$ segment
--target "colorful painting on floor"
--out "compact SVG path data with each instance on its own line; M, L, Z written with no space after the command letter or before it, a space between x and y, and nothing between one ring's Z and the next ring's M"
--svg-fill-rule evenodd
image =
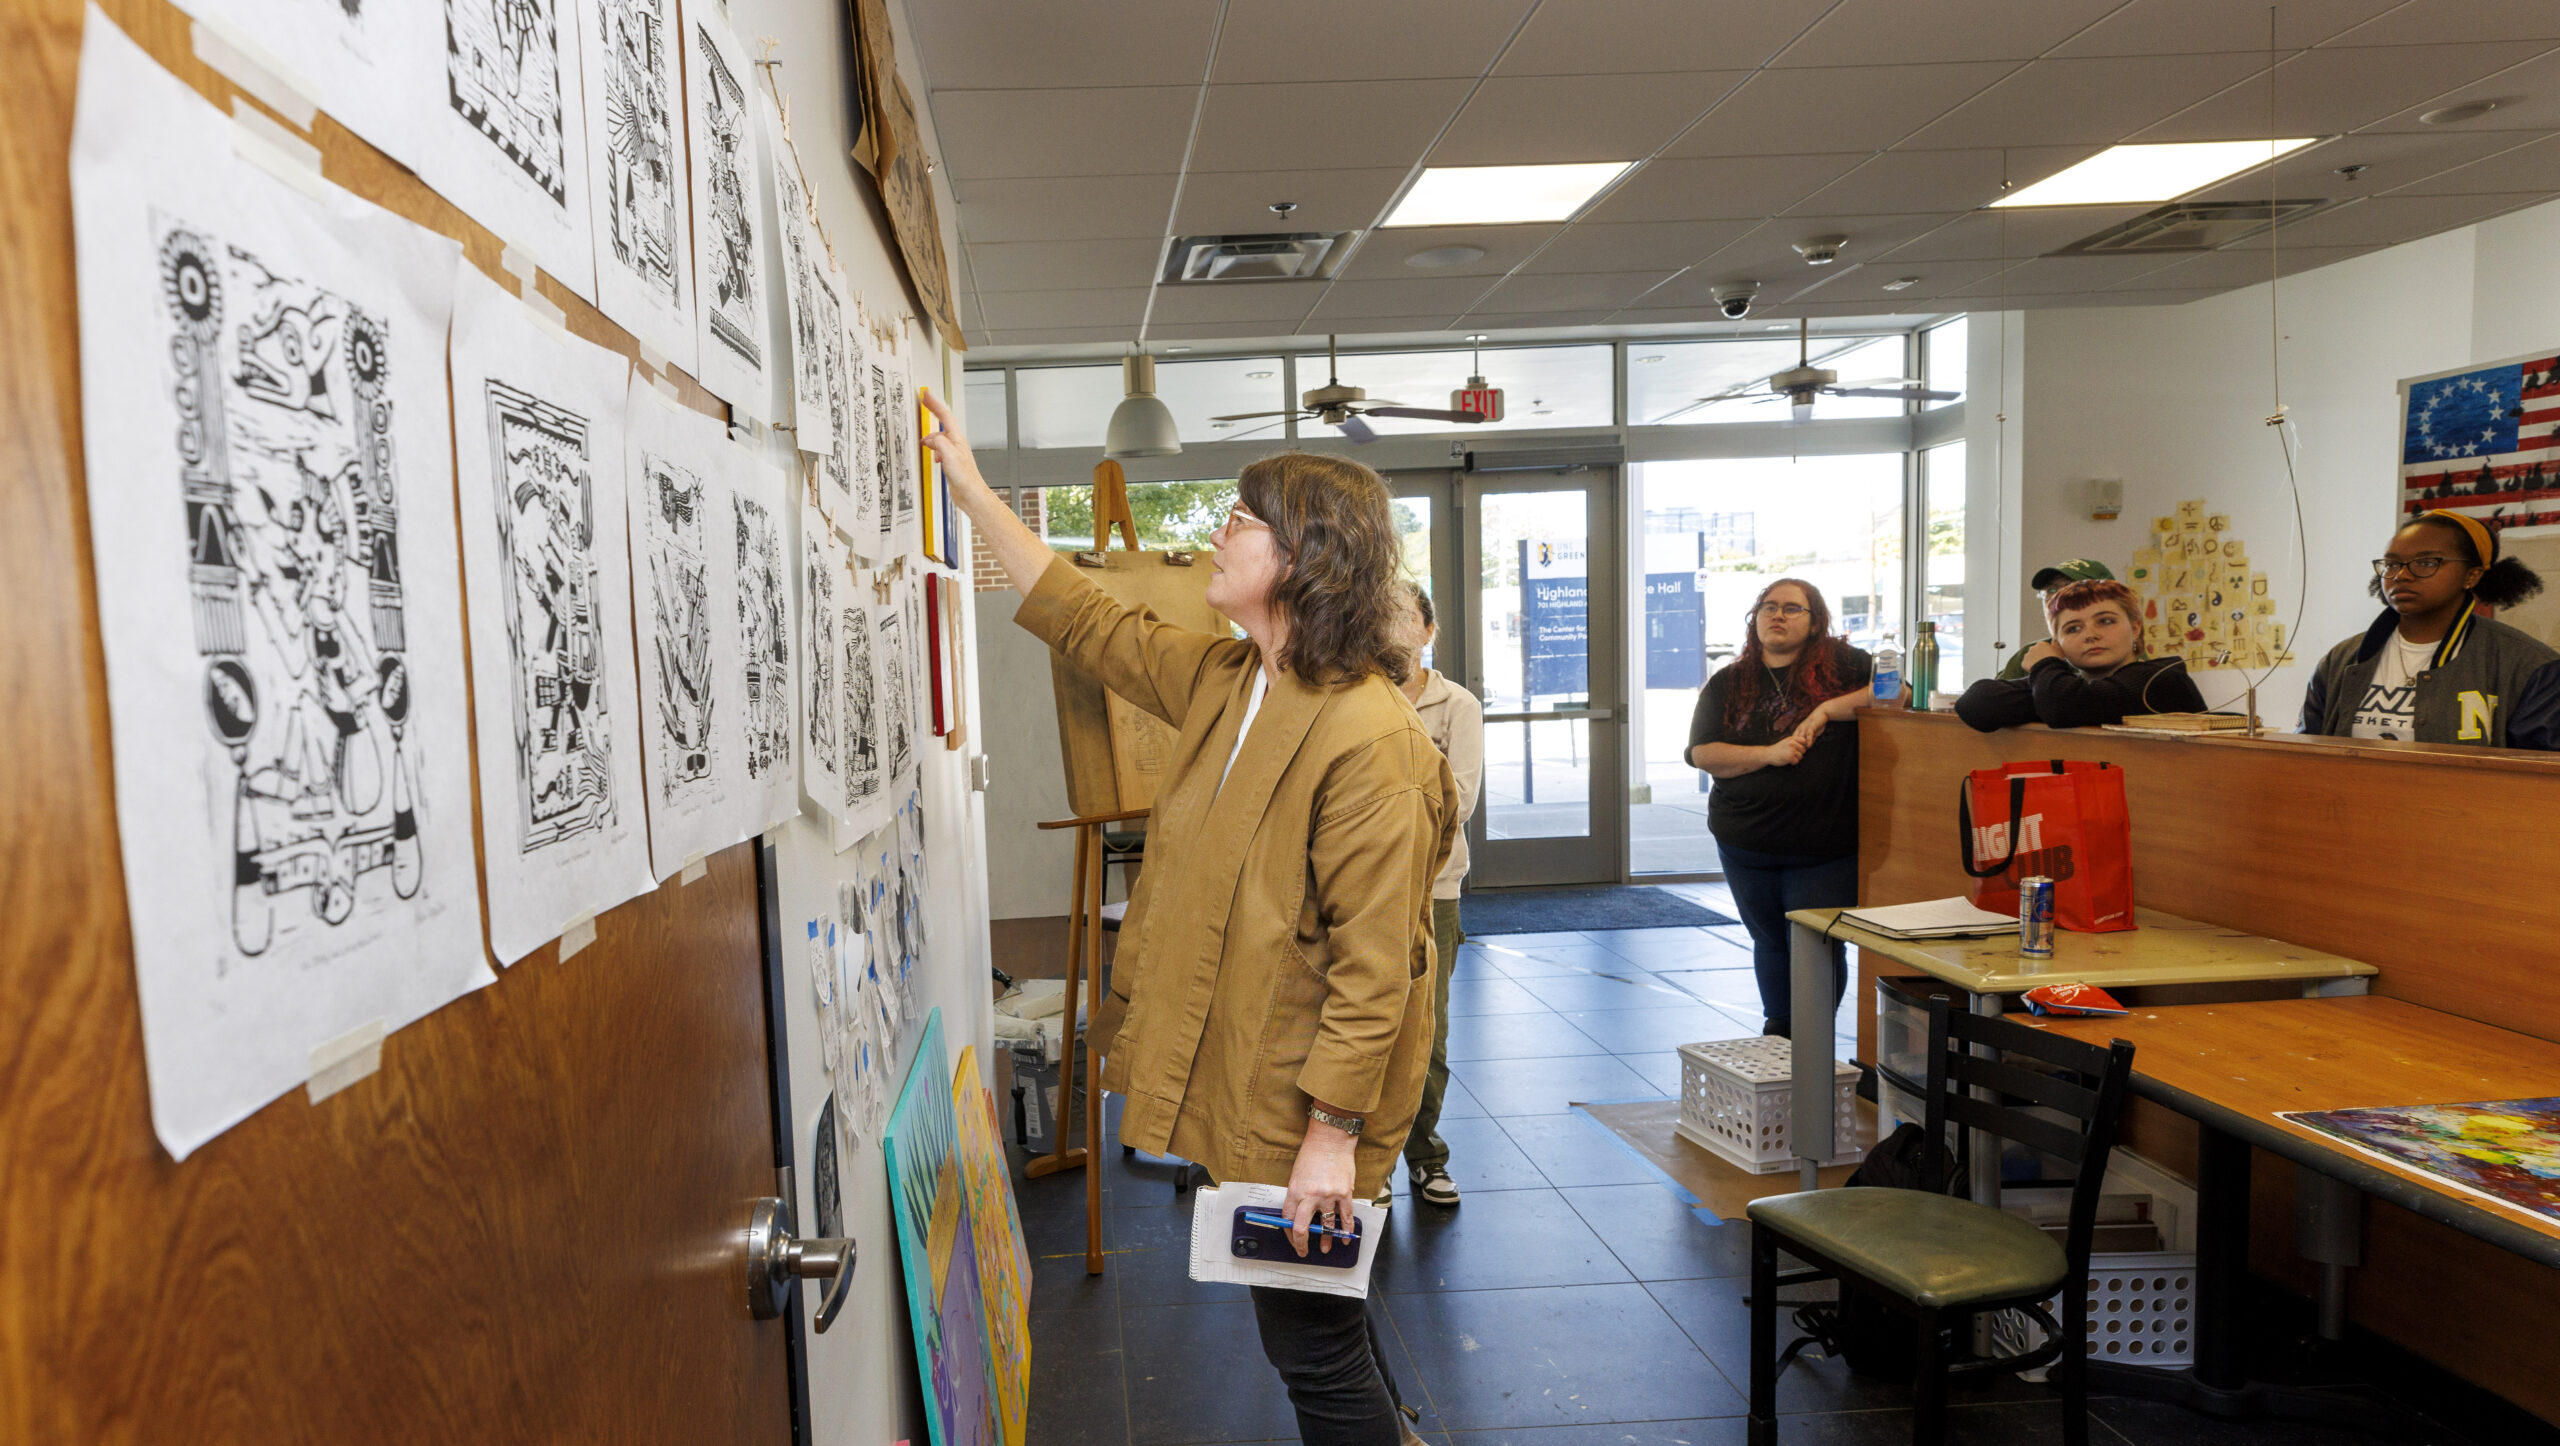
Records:
M901 1261L932 1446L997 1446L995 1415L988 1384L989 1360L976 1236L970 1220L951 1086L952 1072L938 1008L929 1014L908 1075L890 1116L883 1142Z
M2502 1101L2288 1113L2278 1117L2327 1134L2385 1160L2547 1220L2560 1222L2560 1096Z
M1002 1446L1024 1446L1031 1345L1027 1319L1031 1263L1012 1191L992 1096L982 1084L974 1046L962 1050L952 1085L962 1179L967 1198L984 1309L991 1381Z

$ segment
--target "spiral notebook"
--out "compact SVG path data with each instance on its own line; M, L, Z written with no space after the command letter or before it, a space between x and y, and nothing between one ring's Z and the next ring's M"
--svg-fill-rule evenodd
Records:
M1243 1261L1233 1256L1230 1242L1234 1211L1241 1205L1278 1209L1287 1198L1284 1187L1258 1184L1233 1184L1196 1190L1189 1270L1191 1280L1304 1290L1365 1299L1378 1246L1383 1240L1387 1211L1365 1201L1354 1205L1364 1239L1360 1260L1349 1269Z

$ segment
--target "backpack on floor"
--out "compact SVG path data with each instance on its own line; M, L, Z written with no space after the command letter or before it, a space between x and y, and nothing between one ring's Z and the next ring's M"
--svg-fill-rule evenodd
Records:
M1915 1341L1912 1323L1866 1293L1844 1289L1840 1301L1809 1303L1794 1312L1793 1322L1804 1334L1787 1346L1778 1363L1781 1371L1807 1345L1818 1344L1826 1356L1842 1360L1857 1374L1894 1382L1908 1382L1914 1372ZM1846 1183L1853 1187L1896 1188L1943 1193L1949 1173L1945 1149L1917 1124L1905 1121L1870 1151Z

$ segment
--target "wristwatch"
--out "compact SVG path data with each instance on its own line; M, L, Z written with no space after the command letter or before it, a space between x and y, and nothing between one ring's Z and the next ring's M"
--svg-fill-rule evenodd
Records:
M1308 1112L1310 1119L1326 1124L1355 1137L1361 1135L1365 1122L1363 1118L1338 1115L1324 1109L1320 1106L1310 1105Z

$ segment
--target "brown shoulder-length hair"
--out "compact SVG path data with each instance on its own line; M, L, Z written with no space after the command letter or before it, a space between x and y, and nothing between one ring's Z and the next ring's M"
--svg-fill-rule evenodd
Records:
M1413 654L1399 639L1404 600L1401 561L1387 488L1376 472L1358 462L1327 455L1289 451L1251 463L1238 476L1239 497L1247 510L1270 526L1289 569L1273 591L1272 604L1289 629L1285 654L1275 661L1313 682L1350 682L1374 671L1400 683L1408 676Z

